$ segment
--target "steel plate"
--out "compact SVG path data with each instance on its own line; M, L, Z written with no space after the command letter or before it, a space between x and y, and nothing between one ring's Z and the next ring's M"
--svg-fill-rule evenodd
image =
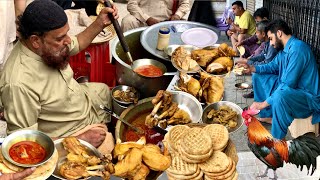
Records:
M219 43L219 39L220 31L216 28L215 27L200 23L187 21L167 21L159 23L158 23L149 27L142 32L140 37L140 41L142 45L148 52L157 57L170 62L170 58L164 51L160 51L156 49L159 28L164 26L169 27L171 31L170 34L170 40L169 45L182 45L184 44L181 39L181 34L185 31L192 28L207 28L214 31L218 36L218 41Z
M64 148L62 143L63 139L64 138L56 140L55 139L54 143L59 155L58 161L56 165L56 167L52 175L57 178L62 180L66 180L65 178L60 175L59 171L59 167L66 159L66 157L68 153ZM101 158L102 155L100 153L96 148L89 143L85 141L79 139L80 143L86 147L89 155L94 155L100 158ZM90 178L86 178L84 179L88 179Z

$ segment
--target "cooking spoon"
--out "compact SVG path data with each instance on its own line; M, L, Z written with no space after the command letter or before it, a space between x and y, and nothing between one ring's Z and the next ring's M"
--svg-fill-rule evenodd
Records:
M143 69L152 68L147 66L151 65L154 66L160 70L161 70L162 74L158 76L154 76L156 77L160 77L167 72L166 66L160 62L152 59L143 59L133 60L133 59L130 52L129 47L126 41L125 40L123 33L118 21L115 19L111 13L109 13L108 16L111 21L113 25L120 42L121 46L122 46L123 50L126 54L126 55L130 62L131 68L132 70L141 76L151 78L155 77L153 76L149 76L139 73L136 72L137 69L139 68L139 70L142 66L146 67ZM104 5L107 7L113 8L109 0L105 0Z
M100 108L106 111L106 112L119 120L130 127L138 133L140 134L144 134L146 133L142 130L129 123L116 114L110 109L102 105L100 105ZM153 129L157 132L163 135L165 135L168 131L157 126L155 126L151 129Z
M144 131L140 129L129 123L116 114L110 109L102 105L100 105L100 108L104 110L109 114L121 121L121 122L125 124L134 130L139 134L144 134Z

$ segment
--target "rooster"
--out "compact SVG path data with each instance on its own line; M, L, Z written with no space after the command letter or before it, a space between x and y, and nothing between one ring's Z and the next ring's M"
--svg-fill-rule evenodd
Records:
M287 141L274 138L265 128L253 115L258 114L251 109L243 111L242 116L245 120L245 124L247 125L248 146L258 159L268 166L264 174L263 174L258 177L267 177L268 169L274 169L274 178L271 179L277 179L276 169L283 166L284 162L289 163L295 164L302 171L304 165L306 165L309 174L311 169L311 175L313 174L317 166L316 159L320 154L320 143L314 138L304 135L298 137L290 141Z

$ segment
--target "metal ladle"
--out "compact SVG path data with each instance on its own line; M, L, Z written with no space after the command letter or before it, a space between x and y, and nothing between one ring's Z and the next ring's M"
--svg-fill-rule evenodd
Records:
M121 45L129 61L130 61L131 69L135 72L136 69L142 66L147 65L151 65L155 66L160 69L161 69L162 73L162 75L157 77L160 77L167 72L166 66L160 62L152 59L141 59L133 60L133 59L130 52L129 47L126 41L125 40L123 33L118 21L115 19L111 13L109 13L108 16L111 21L113 25L120 42ZM104 5L107 7L113 8L109 0L105 0ZM150 77L139 74L141 76L150 78Z
M121 121L121 122L125 124L134 130L139 134L144 134L144 131L138 128L126 121L116 114L110 109L102 105L100 105L100 108L107 112L109 114Z

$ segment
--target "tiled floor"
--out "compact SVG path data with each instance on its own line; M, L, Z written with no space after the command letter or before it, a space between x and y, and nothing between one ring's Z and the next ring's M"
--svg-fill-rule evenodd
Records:
M252 152L240 152L239 154L238 152L239 161L237 166L237 170L239 174L239 180L255 180L257 179L266 180L270 179L268 177L264 177L264 178L257 177L258 175L262 175L265 171L267 166L265 165L258 159L255 156ZM291 164L285 164L283 168L278 168L276 172L278 177L278 180L319 180L320 178L320 157L317 158L318 162L318 166L317 170L312 176L308 176L307 173L306 167L304 167L303 171L300 171L295 165ZM268 174L268 176L272 178L274 176L273 171L274 170L269 169Z

